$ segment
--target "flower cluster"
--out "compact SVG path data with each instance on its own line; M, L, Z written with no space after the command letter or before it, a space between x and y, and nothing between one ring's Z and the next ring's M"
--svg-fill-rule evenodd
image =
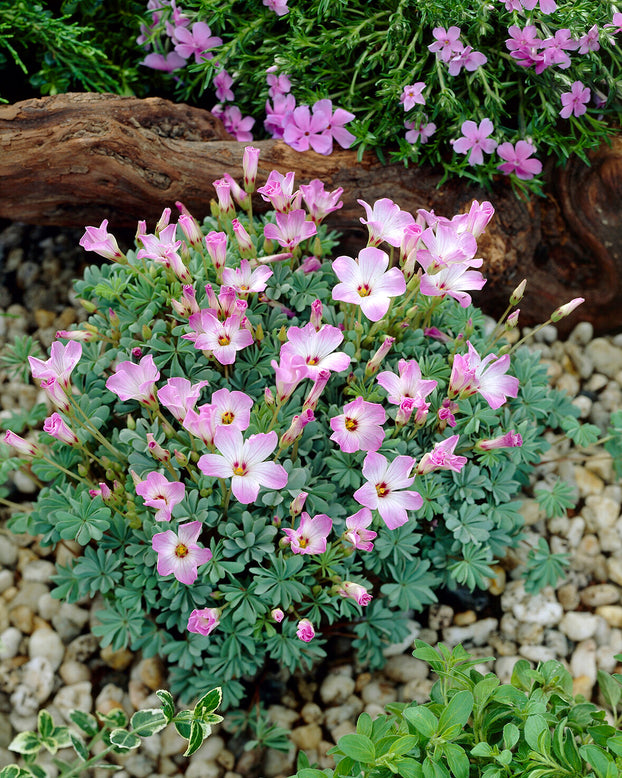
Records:
M490 203L474 201L468 212L447 219L424 210L410 215L389 199L361 203L369 239L355 257L343 253L330 260L331 240L322 220L340 205L341 189L328 193L318 179L297 189L294 174L273 172L257 191L275 210L262 220L251 215L259 151L245 148L242 185L229 175L217 181L213 213L201 228L180 203L176 223L167 209L151 234L140 224L136 251L121 253L105 222L87 230L81 245L112 260L108 268L91 267L76 289L93 311L84 328L60 333L47 360L30 357L32 376L47 393L53 410L38 441L7 432L6 441L18 451L17 461L49 481L28 521L29 530L53 544L69 536L85 546L85 557L61 572L58 591L77 598L88 588L104 593L101 635L116 647L149 639L154 646L175 646L174 687L189 694L212 677L230 681L257 670L269 655L291 668L317 657L333 623L351 621L361 655L379 664L387 622L392 640L404 634L404 612L433 602L437 585L485 586L496 556L518 537L522 519L509 503L543 448L539 421L571 405L549 398L523 351L512 354L502 340L505 321L487 336L469 294L485 285L476 243L495 212ZM522 403L519 375L529 376L530 403ZM472 501L462 497L471 479L479 485ZM107 283L126 290L124 298L107 294ZM233 700L243 689L233 683L228 692ZM574 301L554 316L566 315L579 301Z

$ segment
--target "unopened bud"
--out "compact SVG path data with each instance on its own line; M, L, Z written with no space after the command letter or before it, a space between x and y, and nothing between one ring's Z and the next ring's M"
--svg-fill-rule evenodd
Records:
M93 313L97 311L97 306L93 303L91 301L80 298L78 301L82 306L88 313Z
M281 343L285 343L288 339L286 326L284 324L279 331L278 335L278 339Z
M294 499L291 503L289 511L293 519L302 512L308 494L307 492L301 491Z
M374 374L378 369L384 358L388 353L395 341L395 337L386 337L383 343L367 363L365 370L365 376L368 377Z
M517 309L511 313L507 318L505 324L505 330L508 331L516 327L518 323L519 313L520 315L520 309Z
M527 280L523 279L513 292L510 298L510 305L514 306L521 302L522 298L523 298Z
M264 400L266 404L270 407L274 406L275 401L274 396L272 392L269 387L265 387L264 394Z
M146 437L147 439L149 452L155 460L164 463L170 461L170 452L162 447L155 439L152 433L147 433Z
M181 452L176 449L174 451L174 456L175 460L180 467L186 467L188 463L188 458Z
M141 333L144 340L146 340L150 339L152 335L152 331L150 327L148 325L144 324L142 327Z
M161 216L155 227L155 232L156 236L169 225L171 213L171 209L167 207L163 211Z
M556 309L550 317L552 322L556 322L569 315L580 305L584 302L584 298L578 297L563 305Z
M242 165L243 169L244 187L247 192L251 193L254 191L255 187L260 149L251 146L247 146L244 150Z
M126 427L131 430L135 430L136 428L136 424L135 420L131 414L126 415Z
M257 343L261 343L265 336L265 334L262 326L259 322L255 328L254 337L254 338Z

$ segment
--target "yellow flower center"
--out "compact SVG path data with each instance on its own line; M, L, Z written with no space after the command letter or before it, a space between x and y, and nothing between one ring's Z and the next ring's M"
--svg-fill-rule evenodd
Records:
M309 539L305 537L301 537L298 542L299 547L301 548L305 548L307 547L309 543Z
M176 546L175 551L175 555L179 558L183 558L188 555L189 551L188 547L184 544L180 543Z
M244 475L246 471L245 467L243 464L239 465L234 466L233 470L233 474L239 476L240 476Z
M370 295L371 294L371 290L369 286L370 285L364 284L357 288L357 291L360 297L366 297Z
M378 497L382 498L387 496L390 490L386 483L382 482L383 483L376 484L376 489Z
M356 419L350 418L347 417L345 421L345 428L349 431L354 431L356 430L358 426L358 422Z
M306 359L306 363L310 365L317 365L319 361L320 360L316 357L309 357Z
M227 425L233 423L235 416L233 412L231 411L225 411L221 416L221 423Z
M229 345L231 341L229 337L226 335L222 335L218 337L218 342L220 346L224 346Z

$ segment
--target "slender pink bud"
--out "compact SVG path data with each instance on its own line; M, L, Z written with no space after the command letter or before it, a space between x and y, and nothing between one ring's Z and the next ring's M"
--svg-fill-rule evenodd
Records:
M374 374L379 368L386 355L387 355L395 341L395 337L386 337L381 345L367 363L365 371L365 376L368 377Z
M293 256L291 252L284 252L286 253L273 254L257 258L257 262L261 264L266 264L275 262L279 262L289 260Z
M400 249L400 264L403 266L411 255L413 265L416 258L416 248L419 242L419 239L424 229L420 225L413 223L405 227L403 233L403 237Z
M563 305L556 309L550 317L552 322L556 322L569 315L580 305L584 302L584 298L578 297Z
M178 224L187 240L193 248L198 248L203 243L203 234L197 221L191 216L182 213L178 219Z
M131 349L131 356L135 359L141 360L142 356L143 356L143 352L141 347L135 347Z
M243 169L244 185L246 192L251 193L254 191L255 187L260 149L248 145L244 150L242 165Z
M78 443L78 439L74 432L68 426L60 415L55 412L49 417L45 419L43 426L44 431L53 437L69 445L75 445Z
M235 179L229 174L225 173L222 178L229 183L231 194L240 207L244 208L248 200L249 196L239 185Z
M171 213L171 208L166 207L163 211L161 216L155 227L155 235L158 236L161 231L162 231L169 225Z
M266 404L270 407L274 406L275 400L274 401L274 396L272 392L269 387L265 387L264 392L264 400Z
M317 298L311 305L311 312L310 321L313 325L316 331L320 330L322 326L322 317L323 309L322 302Z
M284 448L292 444L301 436L305 426L315 419L313 411L309 409L305 409L300 415L295 415L292 420L290 427L281 437L280 442L280 447Z
M306 275L307 274L319 270L322 266L322 262L317 256L312 255L306 257L301 264L300 267Z
M55 335L56 339L62 339L86 342L94 340L100 337L98 332L95 332L83 330L72 330L74 331L58 330Z
M355 600L360 606L367 606L372 599L372 597L364 586L349 581L345 581L335 585L336 593L342 597Z
M233 219L231 223L239 249L241 257L246 259L253 257L256 253L256 251L249 234L245 228L238 219Z
M132 470L131 468L130 473L131 476L135 487L139 485L143 481L133 469Z
M521 302L523 298L527 281L526 279L523 279L513 292L510 298L510 305L514 306Z
M40 452L38 446L29 442L12 431L6 431L3 439L5 443L17 450L19 454L30 457L39 455Z
M111 308L109 308L109 317L110 325L115 329L119 328L120 320L118 314Z
M215 269L218 273L225 266L226 260L227 238L227 233L212 231L205 236L205 241L206 247Z
M280 608L276 608L271 610L271 615L272 619L278 623L282 622L284 618L284 613L282 609Z
M205 290L210 309L218 311L220 310L220 303L213 289L212 285L208 283L205 286Z
M47 378L40 381L40 386L47 394L51 400L60 410L67 411L70 407L70 402L65 392L58 381L53 378Z
M401 402L396 415L396 424L400 425L404 425L408 423L416 406L414 398L408 397L404 397Z
M104 501L108 501L112 499L113 495L112 491L108 485L104 482L99 482L99 489L101 496Z
M176 449L174 451L174 456L175 460L180 467L186 467L188 463L188 457L184 454Z
M175 204L181 214L192 218L191 214L185 205L180 201L176 201Z
M330 370L320 370L318 377L311 388L308 395L303 404L303 410L315 410L320 397L330 377Z
M135 235L135 239L137 243L142 243L141 237L147 234L147 228L145 220L140 220L137 225L137 229Z
M518 323L519 313L520 315L520 309L515 309L507 318L505 324L505 329L508 331L516 327Z
M213 182L218 199L218 205L221 213L227 215L234 214L236 209L231 194L231 188L229 182L223 178Z
M291 503L289 511L293 519L302 512L308 494L307 492L301 491L294 499Z
M152 433L147 433L146 437L147 439L149 452L150 452L154 459L160 462L168 462L170 459L170 452L162 447L155 439Z
M475 448L479 450L487 451L489 450L508 447L512 448L522 446L522 436L513 430L510 430L502 436L493 439L481 440L476 444Z

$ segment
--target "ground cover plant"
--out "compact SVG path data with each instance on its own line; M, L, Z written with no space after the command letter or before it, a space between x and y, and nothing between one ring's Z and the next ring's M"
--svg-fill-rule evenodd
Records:
M137 249L123 253L104 223L87 228L80 244L111 262L89 267L74 288L90 316L82 328L59 332L48 359L34 351L32 340L20 340L4 355L3 366L31 373L57 410L40 405L29 416L7 421L1 476L20 466L42 487L30 511L1 498L16 510L9 526L52 546L71 538L84 547L84 555L58 573L53 595L71 602L101 593L105 603L93 632L116 650L126 646L168 659L172 690L187 700L222 684L225 709L243 698L245 686L271 659L292 670L322 658L330 634L350 635L361 663L381 667L384 647L405 638L407 612L434 603L439 587L487 588L494 563L521 540L522 521L516 496L548 446L542 432L556 428L582 446L597 441L598 428L578 422L579 411L564 394L550 389L538 355L504 342L503 333L517 326L525 282L515 290L503 320L490 332L468 293L485 285L476 240L493 216L492 204L473 202L468 212L447 219L422 210L414 217L388 199L360 204L368 235L356 257L335 252L336 236L323 225L324 216L341 206L341 190L327 193L319 180L297 186L293 174L273 171L257 192L275 209L259 217L251 211L259 151L247 146L243 160L243 187L228 174L214 182L216 197L201 228L180 202L176 221L167 208L152 233L143 221L137 226ZM525 573L528 590L557 582L566 560L542 542L529 556ZM536 495L551 516L574 502L564 484ZM572 312L580 298L554 311L552 322ZM39 419L44 430L23 433Z
M337 764L335 769L320 770L310 766L304 754L300 754L296 778L331 778L338 776L353 778L389 778L394 775L410 778L468 778L471 774L489 778L560 778L564 776L584 776L588 778L617 778L622 768L622 735L619 724L622 677L599 671L598 682L608 713L580 696L574 699L571 673L560 663L552 660L541 663L534 670L526 659L517 661L510 683L503 685L493 673L482 674L475 668L482 660L473 658L459 645L451 651L441 643L437 649L417 639L413 654L430 665L439 678L431 690L431 700L424 704L397 702L386 706L387 713L372 720L366 712L359 716L355 733L343 735L331 752Z
M464 176L488 184L492 176L511 175L513 185L539 191L542 164L548 157L561 163L572 155L582 156L619 127L621 70L616 38L622 32L622 15L609 0L495 0L486 4L447 0L384 0L374 4L372 13L367 2L312 0L257 0L214 2L210 0L150 0L139 40L147 51L143 65L171 74L178 99L204 103L221 118L229 132L241 142L263 137L281 138L295 149L329 154L336 145L359 150L375 149L383 160L441 164L447 176Z

